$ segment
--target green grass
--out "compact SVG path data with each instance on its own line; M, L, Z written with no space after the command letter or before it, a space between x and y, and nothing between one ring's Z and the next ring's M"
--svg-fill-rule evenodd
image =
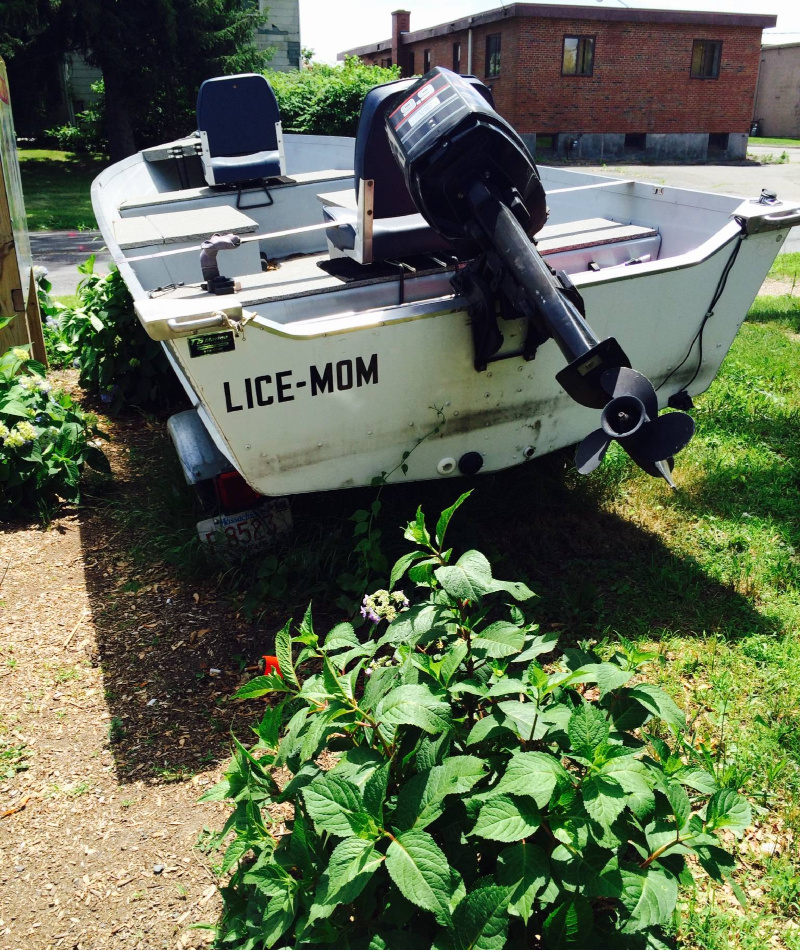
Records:
M769 272L769 277L774 278L795 278L800 277L800 252L793 252L795 253L782 254L778 256ZM764 304L759 300L756 304L760 307Z
M748 144L753 145L775 146L784 147L800 147L800 139L763 137L756 137L750 136Z
M19 158L23 190L29 230L80 230L93 229L97 227L91 205L90 194L91 183L106 164L106 160L98 156L85 155L53 150L19 150Z

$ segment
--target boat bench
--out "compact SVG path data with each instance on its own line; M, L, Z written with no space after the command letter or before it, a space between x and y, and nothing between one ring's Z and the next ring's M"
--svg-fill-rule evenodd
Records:
M224 205L214 207L117 219L114 223L114 234L122 250L135 249L143 255L200 244L214 233L246 235L257 233L258 226L256 221L231 206ZM152 288L179 281L189 282L202 280L198 253L187 253L181 255L142 261L137 264L137 272L143 287ZM259 243L254 241L220 257L220 269L226 276L235 277L261 272Z
M624 224L603 218L594 218L545 226L536 237L537 247L540 253L554 269L575 273L588 270L597 270L643 260L657 260L662 238L656 229L629 224Z

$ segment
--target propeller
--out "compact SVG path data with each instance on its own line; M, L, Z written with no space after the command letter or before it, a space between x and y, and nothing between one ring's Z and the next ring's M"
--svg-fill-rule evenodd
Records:
M589 474L601 463L612 441L618 441L635 463L650 475L664 478L672 488L676 487L671 477L674 455L688 444L694 433L694 420L686 413L674 412L658 417L658 397L649 378L628 367L618 367L605 371L600 380L600 385L610 398L601 413L601 427L590 433L578 446L575 457L576 469L582 474Z

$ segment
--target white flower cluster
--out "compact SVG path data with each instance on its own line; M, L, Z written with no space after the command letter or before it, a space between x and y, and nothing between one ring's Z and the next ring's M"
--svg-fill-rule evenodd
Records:
M409 602L402 591L389 592L383 589L364 597L360 611L361 615L374 623L378 624L382 618L390 622L396 618L399 611L409 606Z
M37 438L37 431L28 421L23 421L16 424L14 428L10 430L2 424L0 424L0 437L3 441L3 445L7 448L17 448Z
M37 390L44 393L49 393L53 386L45 379L35 375L21 377L18 381L20 386L27 391L30 392Z

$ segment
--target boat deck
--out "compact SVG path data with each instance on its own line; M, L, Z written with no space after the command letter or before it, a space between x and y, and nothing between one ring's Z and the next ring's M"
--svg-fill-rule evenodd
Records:
M280 260L270 260L266 265L267 269L237 277L237 298L246 309L260 304L334 292L345 287L357 288L386 284L408 283L416 278L450 274L455 268L455 260L432 255L424 255L399 261L384 261L369 265L360 265L348 258L331 258L327 252L294 255ZM575 267L569 267L567 258L578 261L581 270L623 265L632 261L657 258L661 238L655 229L626 224L599 217L544 227L536 239L539 251L555 269L566 269L574 273ZM151 291L150 296L180 300L208 298L199 281L161 291ZM158 219L206 213L189 211L157 216ZM124 219L124 224L148 220L144 219ZM252 228L240 222L240 233ZM226 213L229 218L236 209L226 208ZM399 294L393 290L390 297L395 301Z

